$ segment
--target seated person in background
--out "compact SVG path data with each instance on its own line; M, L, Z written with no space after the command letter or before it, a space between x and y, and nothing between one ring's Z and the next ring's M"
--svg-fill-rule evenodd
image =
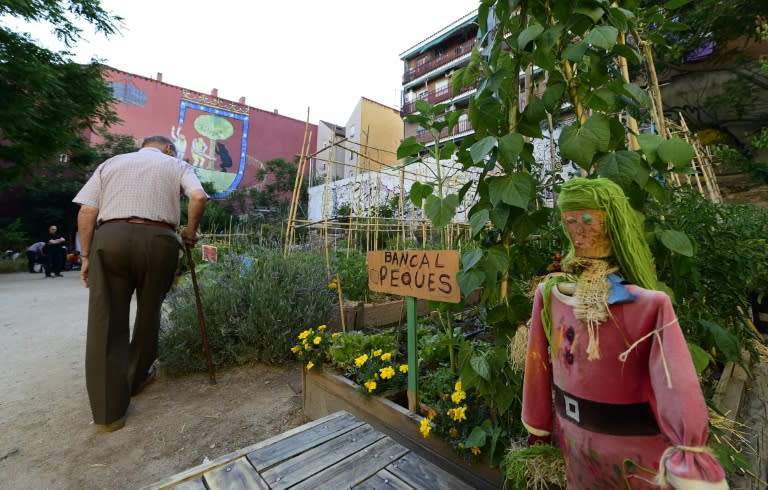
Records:
M28 269L29 273L42 272L42 269L38 271L34 269L35 264L43 264L43 250L45 246L45 242L40 241L33 244L26 249L26 253L28 260Z

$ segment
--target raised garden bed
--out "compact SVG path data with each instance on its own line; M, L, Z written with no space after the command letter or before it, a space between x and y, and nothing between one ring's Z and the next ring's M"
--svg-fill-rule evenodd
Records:
M484 461L474 463L461 458L442 440L434 436L423 438L419 431L420 417L394 402L382 397L366 396L359 392L356 384L331 370L315 369L303 373L303 405L305 415L313 420L320 418L340 410L345 410L375 427L410 449L461 478L475 487L492 489L499 488L502 481L499 470L491 467Z

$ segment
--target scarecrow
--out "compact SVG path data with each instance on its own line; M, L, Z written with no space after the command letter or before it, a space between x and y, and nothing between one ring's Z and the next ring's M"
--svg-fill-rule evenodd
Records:
M620 187L608 179L576 178L564 184L557 202L571 247L562 261L563 273L549 276L536 290L525 368L522 420L530 435L529 444L554 439L563 452L568 488L579 489L607 488L618 489L727 489L724 470L707 449L708 412L687 345L668 295L655 289L656 283L650 250L643 236L641 225Z

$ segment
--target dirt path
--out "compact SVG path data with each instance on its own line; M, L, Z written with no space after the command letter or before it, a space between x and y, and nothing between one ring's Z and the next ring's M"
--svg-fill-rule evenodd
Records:
M207 374L178 378L167 378L161 370L156 382L132 400L125 428L111 434L101 433L92 423L84 379L85 322L87 306L87 291L79 283L76 272L64 272L65 278L45 279L42 274L0 274L0 488L139 488L203 462L204 458L213 459L299 425L305 421L301 409L299 367L270 367L257 364L217 373L218 385L209 385Z

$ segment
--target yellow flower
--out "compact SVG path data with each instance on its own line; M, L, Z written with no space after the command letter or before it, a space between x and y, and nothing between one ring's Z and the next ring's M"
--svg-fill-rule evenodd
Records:
M458 407L451 409L449 409L447 413L452 420L457 421L466 420L466 416L465 411L466 413L467 406L461 406L463 407Z
M328 288L331 289L337 289L338 286L337 281L335 278L328 283Z
M462 391L455 391L455 392L451 394L451 400L452 400L454 404L458 404L465 399L466 399L466 392Z
M458 431L455 427L451 427L448 432L450 437L455 438L458 436Z
M367 354L363 354L356 358L355 359L355 366L359 368L363 366L368 359L368 355Z
M300 333L298 337L301 340L303 340L309 337L313 332L311 329L309 329Z
M430 418L423 418L420 423L420 426L419 431L425 439L426 438L427 438L431 430Z
M476 447L471 447L471 449L470 449L473 455L477 455L481 454L481 452L480 448Z
M337 332L333 332L335 333L332 333L331 337L334 338L338 337L341 334Z
M390 379L394 377L395 373L395 372L393 368L388 366L388 367L381 368L379 371L382 379Z
M319 336L315 336L313 340L313 342L315 345L319 345L322 341L322 338Z
M373 351L372 355L375 357L378 357L382 355L382 349L378 349L374 351Z
M374 391L376 389L377 385L377 384L375 381L371 380L366 382L365 381L364 385L367 389L369 393Z
M311 370L314 366L314 363L311 361L309 361L306 366L307 370Z
M310 350L310 347L308 342L307 339L303 339L305 340L302 340L302 344L305 350Z
M399 367L399 371L404 374L408 373L408 365L406 364L401 364Z
M460 379L458 380L457 380L455 384L454 391L458 392L462 391L462 383Z
M437 415L436 411L430 408L427 414L427 418L428 418L431 420L433 420Z
M327 325L324 324L324 325L319 326L318 329L319 332L323 332L327 329Z
M386 362L391 360L391 353L385 353L381 355L381 360Z
M297 354L302 351L301 346L297 345L296 345L292 347L291 350L294 354Z

